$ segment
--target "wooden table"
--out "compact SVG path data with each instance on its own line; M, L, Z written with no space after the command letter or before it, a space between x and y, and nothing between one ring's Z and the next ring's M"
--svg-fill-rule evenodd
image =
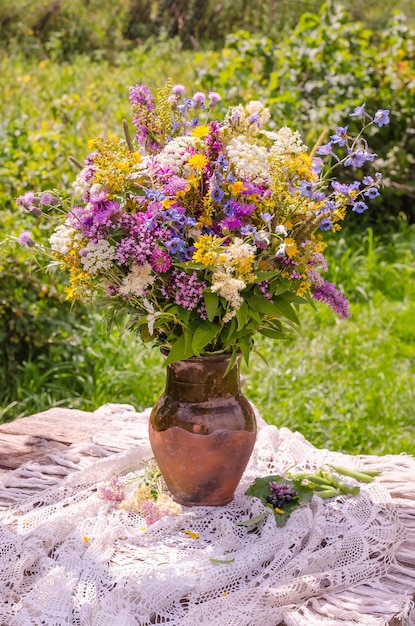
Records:
M93 435L99 431L103 431L116 433L120 427L116 416L62 408L52 408L46 411L0 425L0 479L10 471L18 468L27 461L44 462L50 462L51 455L73 444L92 441ZM389 626L401 626L401 619L394 618L389 622Z

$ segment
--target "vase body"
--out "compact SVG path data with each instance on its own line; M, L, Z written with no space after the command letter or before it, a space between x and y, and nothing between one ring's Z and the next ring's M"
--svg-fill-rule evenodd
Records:
M251 455L256 439L256 422L253 408L240 391L239 357L230 372L224 377L231 356L225 355L192 358L167 365L166 389L155 405L150 415L149 436L154 456L169 490L175 500L184 506L220 506L230 502Z

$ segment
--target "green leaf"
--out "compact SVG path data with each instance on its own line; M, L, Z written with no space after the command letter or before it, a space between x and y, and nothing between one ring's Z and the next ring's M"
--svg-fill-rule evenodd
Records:
M217 294L212 292L209 290L204 290L203 295L209 322L212 322L217 314L219 306L219 298Z
M164 363L167 365L176 361L183 360L194 356L194 352L192 348L191 342L192 336L189 332L185 330L182 336L179 337L174 343Z
M240 350L247 365L249 365L249 359L251 351L251 335L238 339L238 346Z
M234 562L235 560L235 558L227 559L218 559L210 557L209 559L212 563L219 564L229 564Z
M205 320L201 320L193 336L192 343L192 349L195 354L197 354L206 346L207 346L220 331L221 330L221 326L217 324L213 324Z
M238 330L240 330L245 326L248 316L249 312L249 308L247 303L248 302L244 301L238 310L236 314L236 317L238 325Z
M267 511L263 513L243 521L235 523L237 524L235 525L242 526L247 526L256 524L261 521L270 514Z
M284 333L280 331L268 328L259 328L259 333L267 337L279 340L280 339L284 339L287 337L287 333Z

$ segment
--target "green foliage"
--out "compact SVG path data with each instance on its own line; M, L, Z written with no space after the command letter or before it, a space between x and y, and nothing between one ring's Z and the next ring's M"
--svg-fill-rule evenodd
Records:
M200 77L202 88L214 88L238 100L245 95L266 101L277 124L292 126L300 130L309 145L313 144L325 128L333 131L337 125L354 125L348 114L365 101L367 111L373 115L378 108L391 110L391 124L380 134L378 129L374 129L369 140L371 148L380 158L375 165L384 172L387 189L373 217L368 213L363 217L363 222L382 223L391 215L406 214L411 220L415 219L415 139L413 131L415 124L415 81L415 31L409 28L403 15L397 13L382 31L372 32L361 22L355 21L337 5L324 5L320 15L305 13L292 31L275 42L271 39L243 32L230 35L222 51L210 53L204 60L198 59L203 68Z

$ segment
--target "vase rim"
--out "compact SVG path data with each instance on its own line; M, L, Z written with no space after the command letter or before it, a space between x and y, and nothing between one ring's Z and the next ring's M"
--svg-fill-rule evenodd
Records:
M217 354L206 354L198 356L193 356L186 359L181 359L177 361L173 361L170 365L172 365L175 363L206 361L221 361L230 360L232 357L232 353L221 353ZM239 360L243 354L241 352L237 352L236 356L236 360ZM161 349L163 356L167 357L168 351Z

